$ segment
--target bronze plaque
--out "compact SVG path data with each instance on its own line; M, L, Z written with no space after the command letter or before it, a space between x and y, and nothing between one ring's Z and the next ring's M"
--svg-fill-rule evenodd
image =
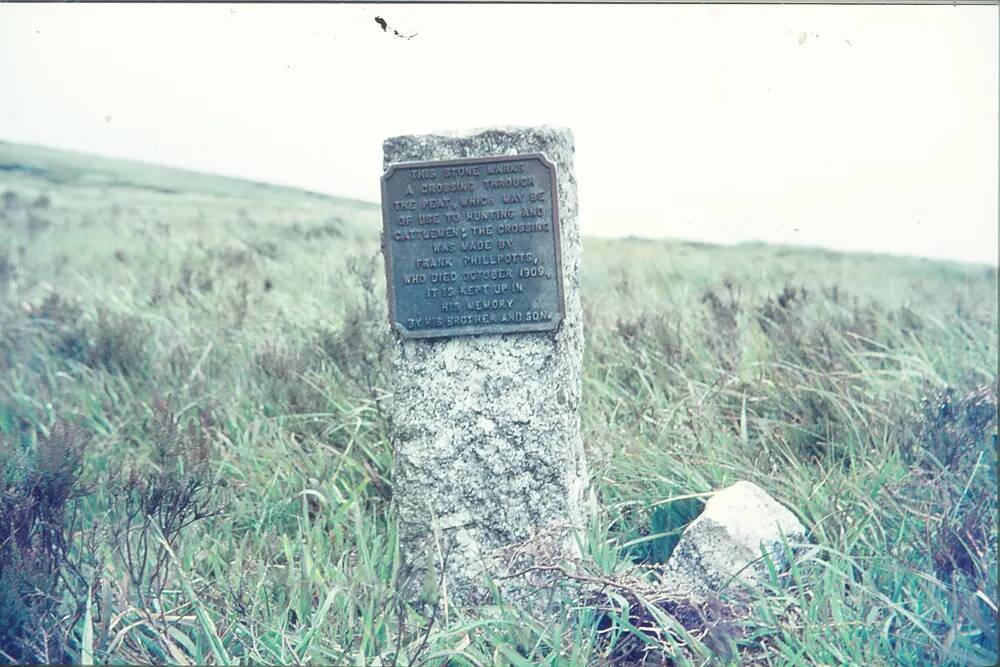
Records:
M386 268L390 321L399 335L409 338L547 331L556 330L565 315L555 166L539 153L518 155L392 164L382 178L383 246Z

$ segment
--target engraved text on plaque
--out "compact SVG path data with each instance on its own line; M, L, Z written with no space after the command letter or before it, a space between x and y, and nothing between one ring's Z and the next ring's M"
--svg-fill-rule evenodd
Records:
M564 314L557 193L555 168L541 153L509 156L392 164L382 178L383 247L386 263L390 321L401 337L416 338L475 334L551 331L557 328Z

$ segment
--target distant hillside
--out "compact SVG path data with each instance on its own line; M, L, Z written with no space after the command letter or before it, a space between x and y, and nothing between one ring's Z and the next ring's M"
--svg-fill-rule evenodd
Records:
M117 159L32 145L0 141L0 179L9 183L24 181L37 187L49 183L52 187L127 188L151 191L166 194L205 194L240 198L277 197L301 199L305 197L361 207L374 207L374 203L338 197L282 186L168 167L136 161Z

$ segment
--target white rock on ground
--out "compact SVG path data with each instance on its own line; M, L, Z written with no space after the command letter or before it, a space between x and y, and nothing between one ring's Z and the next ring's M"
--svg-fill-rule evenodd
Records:
M686 528L666 565L664 576L664 587L678 594L694 597L705 597L723 589L730 593L759 585L767 580L767 569L762 557L762 548L766 550L780 570L788 565L781 536L790 544L803 543L806 537L806 530L792 513L758 486L748 481L741 481L715 493L707 503L702 514Z

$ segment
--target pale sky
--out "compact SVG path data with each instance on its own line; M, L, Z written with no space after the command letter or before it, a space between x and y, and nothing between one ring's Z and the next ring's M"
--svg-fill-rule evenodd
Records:
M86 151L262 180L372 201L378 201L382 141L386 136L499 125L557 124L574 130L582 231L591 237L632 235L729 243L752 240L998 263L998 8L994 6L717 6L225 5L0 5L0 139ZM389 34L375 24L376 15L388 21Z

